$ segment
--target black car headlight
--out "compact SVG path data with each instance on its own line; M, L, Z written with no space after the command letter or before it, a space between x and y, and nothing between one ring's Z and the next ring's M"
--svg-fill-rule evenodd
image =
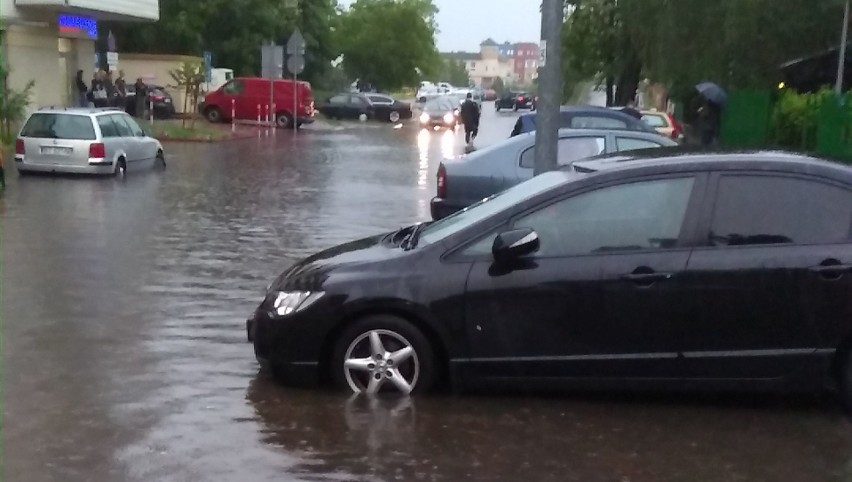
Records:
M324 294L324 292L316 291L279 291L275 293L272 308L277 315L284 316L304 309L319 300Z

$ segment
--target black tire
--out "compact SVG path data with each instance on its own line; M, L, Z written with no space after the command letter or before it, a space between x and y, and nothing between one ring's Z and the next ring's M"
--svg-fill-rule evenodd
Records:
M501 108L501 107L499 103L495 103L495 108L496 112L500 112Z
M211 123L218 123L222 122L222 114L218 107L208 107L205 112L205 118Z
M281 112L276 115L276 127L281 128L293 128L293 119L287 112Z
M395 110L391 110L388 115L388 121L392 123L398 123L401 118L401 116L399 112Z
M516 112L519 110L519 107L517 103L516 102L513 106L513 111Z
M841 366L839 385L840 393L840 398L844 408L848 414L852 414L852 350L848 350L843 355L845 358Z
M419 370L410 394L414 395L428 392L434 384L436 375L434 350L429 341L418 328L406 320L391 315L376 315L366 317L353 322L342 331L335 342L332 352L330 370L331 379L337 388L351 393L355 391L349 384L344 367L344 360L351 344L361 337L375 330L391 332L404 338L414 350L415 356L411 357L408 361L416 360L419 364ZM386 351L392 351L399 347L385 345Z
M165 159L164 154L162 151L158 151L155 161L155 166L158 168L165 169L166 167L166 163Z
M119 158L116 163L115 168L113 172L113 176L116 177L125 178L127 174L127 167L126 162L124 158Z

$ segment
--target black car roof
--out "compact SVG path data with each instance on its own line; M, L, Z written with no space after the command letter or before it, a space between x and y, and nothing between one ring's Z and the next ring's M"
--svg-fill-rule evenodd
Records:
M835 161L793 152L778 150L718 150L714 151L700 150L694 148L672 147L665 148L640 150L594 157L575 163L576 167L608 172L631 171L642 171L650 174L657 173L696 170L777 170L794 173L822 175L852 184L852 166Z

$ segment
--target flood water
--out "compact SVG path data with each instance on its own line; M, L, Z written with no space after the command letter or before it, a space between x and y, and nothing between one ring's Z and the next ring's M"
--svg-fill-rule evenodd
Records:
M427 219L439 160L463 152L463 136L369 123L317 128L220 144L166 144L170 164L165 172L130 174L126 180L53 177L19 178L9 166L9 184L0 201L2 252L2 481L319 481L355 480L710 481L852 481L852 428L829 394L802 397L642 394L540 396L504 395L438 395L410 400L370 400L324 390L299 390L281 386L258 371L243 323L260 300L269 281L292 262L321 248ZM509 136L515 114L495 114L486 108L479 145L487 145Z

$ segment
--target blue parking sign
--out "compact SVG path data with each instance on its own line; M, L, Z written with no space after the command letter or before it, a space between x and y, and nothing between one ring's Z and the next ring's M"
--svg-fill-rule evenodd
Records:
M210 83L212 80L212 53L209 51L205 51L203 55L204 62L205 78L207 83Z

